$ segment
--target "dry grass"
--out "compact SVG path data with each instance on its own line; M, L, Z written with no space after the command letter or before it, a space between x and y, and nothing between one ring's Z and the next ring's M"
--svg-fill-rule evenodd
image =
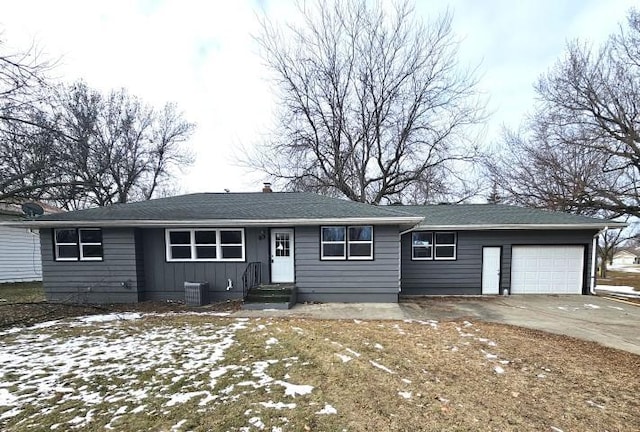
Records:
M45 297L41 282L25 282L21 283L4 283L0 284L0 302L12 304L16 303L37 302L45 301Z
M636 291L640 291L640 273L627 272L607 270L607 278L599 278L597 282L604 285L625 286L629 286L633 287Z
M242 430L259 430L250 420L258 418L266 431L386 431L451 430L548 431L554 428L566 431L640 431L640 357L587 342L525 329L494 324L457 322L441 323L358 321L330 321L295 319L252 319L234 333L235 342L225 351L223 360L211 362L211 368L229 367L212 388L208 387L210 371L206 366L187 372L195 378L172 381L172 375L160 372L160 367L139 374L138 378L156 386L160 383L179 393L208 388L220 397L202 406L200 397L167 407L167 391L148 395L144 412L131 413L132 407L111 425L117 430ZM157 336L157 328L173 328L198 337L210 335L213 327L222 329L237 321L226 318L178 315L147 318L104 328L110 338L121 339L150 332ZM59 407L52 398L45 415L29 411L11 419L1 426L10 431L47 430L55 423L63 422L88 410L80 401ZM80 382L64 383L68 386L84 386L105 396L128 383L118 377L97 376ZM92 407L94 419L81 430L104 430L119 405L103 402ZM293 398L257 372L262 361L271 361L264 370L269 379L314 386L311 393ZM52 333L51 339L67 343L75 338L91 335L97 329L60 327L31 331ZM182 352L171 352L171 364L179 368L183 357L203 349L196 341ZM268 401L295 404L295 408L270 408L259 404ZM327 404L336 408L337 415L316 414ZM19 340L12 334L1 340L6 347ZM262 380L265 384L256 387L245 384ZM93 338L106 337L95 332Z

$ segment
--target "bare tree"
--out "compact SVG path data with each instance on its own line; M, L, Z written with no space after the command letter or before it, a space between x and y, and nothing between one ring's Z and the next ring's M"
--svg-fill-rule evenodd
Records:
M630 10L628 22L598 50L579 42L569 43L565 56L547 73L540 78L535 87L539 100L523 131L516 133L508 131L502 136L503 154L492 157L488 162L490 178L495 179L510 200L522 204L587 214L597 214L612 217L627 215L640 216L640 91L640 13L636 10Z
M279 26L266 19L262 21L262 33L256 38L268 67L273 73L280 111L273 138L247 157L247 164L264 172L290 190L309 190L374 204L404 201L420 202L439 200L452 194L457 186L464 185L463 166L477 157L477 148L468 135L469 128L484 120L484 105L478 95L473 71L462 70L457 63L457 43L452 34L449 12L427 24L415 17L413 8L407 2L395 4L391 12L361 0L299 4L302 23Z
M59 94L62 110L60 126L64 130L63 147L65 151L65 172L72 178L82 183L81 187L73 184L53 193L59 197L63 197L63 206L70 208L81 208L90 205L100 206L152 198L157 190L179 169L192 163L191 153L183 145L193 132L194 125L184 120L174 104L167 104L158 112L124 90L114 91L105 96L80 82L70 86L61 88Z
M626 231L622 229L614 229L603 232L599 237L597 250L598 256L600 260L599 275L602 279L607 277L608 267L612 263L615 252L619 249L621 245L628 241L630 237Z
M61 180L58 174L58 157L59 153L55 147L58 132L55 126L55 120L48 109L50 95L47 74L54 64L42 59L34 45L23 52L9 52L4 41L0 40L0 201L12 200L26 197L39 198L47 188L60 185Z
M494 185L494 194L499 194L502 198L502 202L530 207L548 209L592 216L598 215L615 217L620 215L593 206L593 197L597 189L616 188L617 174L601 169L606 160L604 155L594 152L586 152L580 147L575 145L576 136L570 141L566 141L566 131L561 135L555 134L544 120L537 117L529 122L527 130L518 132L504 130L502 137L502 151L487 157L485 164L489 177Z
M22 53L5 53L4 46L0 41L0 201L33 198L50 200L70 209L153 198L158 192L165 193L173 187L168 183L177 170L192 163L191 153L183 145L193 132L194 125L184 120L175 104L167 104L158 111L124 90L114 91L105 96L81 82L68 86L52 86L45 75L54 65L41 59L34 47Z

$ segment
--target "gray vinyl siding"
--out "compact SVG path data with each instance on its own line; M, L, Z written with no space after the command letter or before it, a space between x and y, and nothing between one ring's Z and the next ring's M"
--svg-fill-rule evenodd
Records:
M139 300L139 284L136 260L135 234L133 228L111 228L102 230L103 242L103 261L55 261L52 229L40 229L43 280L43 284L47 300L61 302L102 304L115 303L133 303Z
M145 286L144 273L144 252L143 245L142 232L140 228L136 228L134 232L135 246L135 253L136 261L137 287L140 299L142 299L144 295Z
M143 294L144 300L184 300L184 282L209 282L209 297L211 301L217 301L242 298L243 291L242 282L242 276L249 262L262 262L262 278L264 282L269 282L269 241L268 228L245 228L245 262L167 262L165 248L165 229L141 229L142 246L144 251L144 274L145 288ZM233 282L233 288L227 292L228 278Z
M531 230L527 231L517 230L493 231L457 231L457 259L453 261L425 260L411 260L411 232L402 236L401 247L402 258L401 263L401 295L480 295L482 275L482 246L502 246L500 290L509 289L511 281L511 261L512 245L585 245L583 292L587 294L591 267L592 238L598 232L594 230Z
M399 230L397 226L388 226L376 225L374 229L374 260L361 261L355 260L345 260L337 261L320 259L320 227L295 227L295 274L298 291L298 301L349 302L397 302L399 285Z

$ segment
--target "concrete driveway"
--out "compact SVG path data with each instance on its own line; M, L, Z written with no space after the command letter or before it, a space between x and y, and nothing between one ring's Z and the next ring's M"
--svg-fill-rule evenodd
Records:
M400 304L388 303L345 303L299 304L288 310L238 311L233 316L258 317L298 317L324 319L396 320L411 319L425 320L430 319L441 321L460 319L477 320L508 324L551 332L597 342L607 346L631 352L640 355L640 306L594 296L558 296L530 295L526 296L453 298L424 298L413 300L403 300Z
M406 301L400 304L407 317L418 319L429 319L442 320L462 318L508 324L535 329L597 342L603 345L631 352L640 355L640 306L596 296L556 296L530 295L487 298L423 299Z

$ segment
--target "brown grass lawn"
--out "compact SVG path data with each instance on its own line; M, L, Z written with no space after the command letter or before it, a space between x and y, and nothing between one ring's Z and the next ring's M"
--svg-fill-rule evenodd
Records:
M0 421L0 429L11 431L68 430L75 425L80 430L103 431L107 425L115 430L286 431L640 431L640 356L569 338L498 324L455 322L328 321L297 319L253 319L244 321L209 315L164 314L148 315L140 319L76 326L69 323L0 334ZM21 381L27 372L2 360L13 354L26 355L34 379L51 384L51 395L42 395ZM291 384L308 386L294 396L285 394ZM20 401L27 402L19 414L7 415ZM57 365L76 360L77 364L68 369ZM72 354L64 360L55 356L64 356L67 348Z
M4 283L0 284L0 304L9 303L40 302L45 300L44 291L43 291L41 282L25 282L21 283Z
M607 278L598 278L598 283L604 285L625 286L629 286L633 287L636 291L640 291L640 273L625 272L619 271L615 271L607 270Z

